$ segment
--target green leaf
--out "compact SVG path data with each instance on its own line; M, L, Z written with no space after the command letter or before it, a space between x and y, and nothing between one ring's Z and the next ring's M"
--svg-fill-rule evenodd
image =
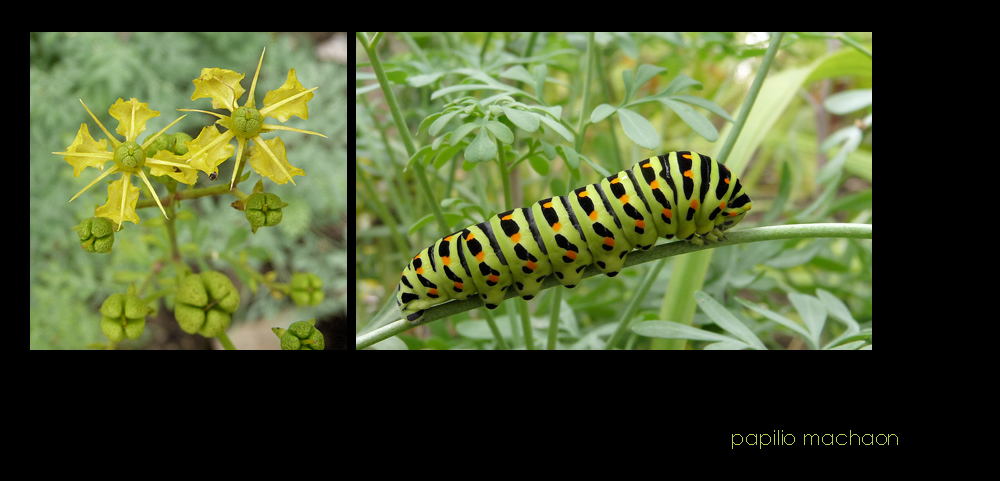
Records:
M538 116L539 120L553 130L559 134L569 143L573 143L575 137L566 127L561 124L558 120L544 116Z
M827 312L822 302L817 298L812 296L791 292L788 295L789 302L793 305L810 332L813 341L818 344L820 335L821 335L827 318Z
M705 109L720 116L721 117L730 122L734 122L734 120L727 111L710 100L699 97L683 94L675 95L668 98L694 105Z
M590 118L591 123L597 123L603 120L613 113L618 109L608 104L604 103L596 107L593 111Z
M744 306L787 328L798 333L811 344L812 344L812 337L810 333L806 328L780 314L741 299L737 297L737 301ZM817 345L811 345L814 349L818 349Z
M433 83L446 74L446 72L436 72L438 73L424 74L416 75L412 77L409 77L409 84L414 87L420 88Z
M701 83L683 74L679 74L664 91L657 95L673 95L680 91L692 86L700 90L703 88Z
M522 65L515 65L500 74L500 78L504 78L519 81L528 84L533 84L534 79L528 71Z
M544 91L544 85L547 75L547 66L545 63L536 65L533 69L533 72L535 81L533 85L535 92L537 96L541 97Z
M624 102L629 102L634 94L634 83L633 85L634 77L634 72L630 70L625 70L622 72L623 86L625 91L625 95Z
M497 121L488 121L485 126L498 140L506 144L511 144L514 140L514 136L512 131L508 127Z
M475 123L467 123L460 126L453 131L449 140L450 145L454 146L458 144L462 139L472 131L478 127L479 125Z
M711 121L688 105L671 99L663 99L662 102L677 113L679 117L683 120L697 133L707 140L713 142L717 141L719 137L719 133Z
M619 109L618 114L624 133L634 142L638 145L647 149L652 150L657 149L661 141L658 134L655 130L650 122L640 115L627 109Z
M520 129L526 132L534 132L538 130L540 123L539 118L534 114L520 110L506 107L501 107L503 112L512 123Z
M445 113L433 121L428 130L428 134L432 136L436 136L451 120L453 118L461 112L461 110L454 110L454 111Z
M709 295L701 291L695 291L694 297L702 311L719 326L753 348L760 350L766 350L764 344L738 319L728 310Z
M550 168L550 164L544 157L540 155L535 154L529 156L527 160L534 171L535 171L542 176L548 175Z
M386 70L385 74L390 83L401 84L405 83L408 75L406 71L400 70Z
M484 162L489 160L496 156L497 152L497 145L490 139L486 128L481 128L473 142L469 144L465 151L466 160L470 162Z
M668 71L668 69L647 64L643 64L638 67L635 77L634 85L636 88L640 87L654 77L660 74Z
M844 115L865 108L872 105L872 89L857 89L833 94L824 101L824 107L832 113L839 115Z
M672 339L684 339L706 341L732 341L732 338L726 336L670 321L658 320L652 320L638 322L632 327L632 331L641 336Z
M580 162L579 157L579 153L574 149L572 147L559 145L555 147L556 152L563 158L568 166L575 171L575 170L579 169Z

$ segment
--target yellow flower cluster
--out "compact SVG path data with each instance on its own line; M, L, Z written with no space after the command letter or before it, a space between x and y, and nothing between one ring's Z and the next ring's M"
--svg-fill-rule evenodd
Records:
M120 229L124 220L138 224L140 220L135 211L140 189L131 183L132 174L140 177L166 218L166 213L142 167L148 166L151 176L167 176L179 182L193 185L197 180L197 171L207 172L213 180L218 173L218 166L237 152L230 189L234 188L243 167L240 162L246 152L250 166L259 174L281 184L294 181L291 177L307 175L302 169L293 166L288 162L283 141L279 138L263 139L260 134L281 130L324 136L319 133L263 122L268 117L284 122L293 116L308 119L307 103L317 88L305 89L298 80L294 69L290 69L286 82L281 87L266 93L261 110L256 108L254 93L264 54L262 53L246 102L241 106L236 102L246 92L240 83L244 76L231 70L206 67L193 82L196 87L191 99L211 98L213 108L230 110L229 116L201 110L177 109L184 111L200 112L220 117L215 123L227 129L223 134L213 125L204 128L197 138L183 143L188 152L180 155L168 150L160 150L148 158L145 153L158 137L184 117L180 117L139 145L137 138L145 129L146 121L161 114L134 98L127 101L119 99L108 111L119 123L116 133L126 139L121 141L107 130L84 103L85 108L107 137L97 142L90 134L86 124L82 124L73 143L63 152L52 152L63 157L74 169L77 178L86 166L103 170L107 161L114 161L115 165L103 173L70 199L70 201L106 177L121 172L122 177L108 185L108 203L95 209L95 215L113 220ZM234 137L238 140L236 149L229 143Z

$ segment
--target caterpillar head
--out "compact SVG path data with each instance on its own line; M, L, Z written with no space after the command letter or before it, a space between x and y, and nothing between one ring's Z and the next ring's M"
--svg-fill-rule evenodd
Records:
M745 216L747 212L751 209L752 203L750 199L746 194L743 194L728 203L727 208L723 211L724 219L723 224L718 227L722 230L727 230L738 224Z

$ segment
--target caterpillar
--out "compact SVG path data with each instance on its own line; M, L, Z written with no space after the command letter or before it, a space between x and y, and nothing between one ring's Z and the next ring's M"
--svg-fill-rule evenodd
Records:
M753 204L740 183L723 164L697 152L678 151L646 159L597 183L581 187L564 196L550 197L527 207L504 212L442 238L415 256L403 271L397 290L397 304L405 319L414 323L421 321L426 309L453 299L462 300L478 293L489 310L497 308L512 285L524 299L531 299L539 292L542 280L553 273L565 287L573 288L581 281L584 268L593 263L607 276L614 277L622 269L626 255L635 248L649 249L659 237L681 239L698 244L723 239L723 232L741 221Z

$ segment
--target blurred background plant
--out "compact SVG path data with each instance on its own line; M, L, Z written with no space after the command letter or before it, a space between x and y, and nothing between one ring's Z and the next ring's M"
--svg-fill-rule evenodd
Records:
M131 281L140 285L168 254L162 219L150 214L140 226L128 226L116 239L111 255L92 255L79 248L79 237L70 229L94 214L94 206L105 203L106 189L91 189L71 204L67 200L85 184L60 157L50 154L68 147L81 123L87 123L92 131L100 131L82 108L65 109L83 99L105 125L115 125L106 109L119 98L137 97L165 115L152 120L143 138L181 115L176 109L206 107L191 101L193 82L203 67L221 67L248 74L244 81L247 89L264 46L268 53L258 80L264 91L279 87L293 66L301 80L319 88L309 106L309 120L291 119L287 125L322 132L328 139L305 135L284 138L289 154L309 174L297 186L268 186L292 206L285 209L282 223L252 235L244 214L229 206L235 198L229 195L181 201L180 212L195 214L177 224L178 245L188 265L199 271L218 269L237 280L243 298L231 329L249 321L266 320L265 335L275 338L269 327L286 327L295 320L343 318L346 294L346 126L345 115L346 55L330 45L346 45L343 34L195 33L30 33L30 103L30 342L30 349L77 349L106 342L100 330L100 303L110 294L124 291ZM322 304L297 310L288 300L276 301L271 290L262 285L252 294L248 269L235 268L245 257L247 267L288 284L294 271L312 272L322 279L326 296ZM120 348L208 346L205 338L173 332L179 328L161 299L157 315L149 317L152 326L160 320L162 329L149 329L138 341L125 341ZM190 114L170 130L195 136L216 118L203 114ZM201 173L199 187L229 181L233 162L229 162L214 182ZM159 277L146 293L166 288L172 273ZM288 309L295 309L287 321L278 322Z

